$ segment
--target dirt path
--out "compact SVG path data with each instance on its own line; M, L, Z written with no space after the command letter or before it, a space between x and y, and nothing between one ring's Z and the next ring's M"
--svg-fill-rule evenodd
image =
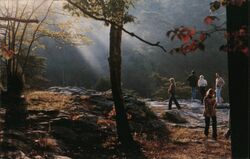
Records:
M151 153L156 155L158 150L158 158L188 159L199 158L213 159L216 158L231 158L231 145L230 140L226 140L224 137L224 133L229 129L227 128L228 110L217 110L218 120L218 137L217 141L211 139L211 127L209 136L210 135L207 139L203 134L204 128L204 118L202 114L203 112L203 106L198 103L189 103L183 100L181 103L182 108L180 111L181 115L188 120L188 124L182 124L172 123L165 121L167 126L171 132L171 142L167 144L163 143L159 145L152 149L156 151ZM146 104L161 118L163 113L167 111L167 102L150 101ZM151 156L149 157L154 157L153 155ZM175 106L172 108L175 109Z

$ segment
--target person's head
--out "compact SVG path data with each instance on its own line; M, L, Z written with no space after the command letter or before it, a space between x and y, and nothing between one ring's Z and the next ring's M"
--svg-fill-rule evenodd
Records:
M216 78L219 78L220 77L219 73L217 73L215 74Z
M206 93L207 96L213 96L215 93L215 91L211 88L209 89L208 90Z
M173 78L171 78L169 79L170 83L175 83L175 79Z
M204 79L204 76L202 75L199 76L200 79Z

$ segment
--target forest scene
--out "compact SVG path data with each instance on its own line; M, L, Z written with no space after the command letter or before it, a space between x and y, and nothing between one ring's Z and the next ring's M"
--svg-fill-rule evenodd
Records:
M136 0L0 0L0 159L184 159L249 158L249 117L249 73L248 22L248 5L249 1L245 0Z

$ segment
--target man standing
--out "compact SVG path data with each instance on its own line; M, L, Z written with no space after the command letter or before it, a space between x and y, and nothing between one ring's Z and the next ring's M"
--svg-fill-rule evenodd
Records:
M217 73L214 75L216 75L216 79L215 83L217 83L215 85L216 99L217 104L221 104L223 100L222 101L221 93L222 87L223 87L225 83L222 77L219 77L221 76Z
M192 94L191 99L192 100L194 100L196 97L196 90L198 78L197 77L195 74L195 73L194 69L188 77L187 80L189 83L190 88L191 86L191 96Z

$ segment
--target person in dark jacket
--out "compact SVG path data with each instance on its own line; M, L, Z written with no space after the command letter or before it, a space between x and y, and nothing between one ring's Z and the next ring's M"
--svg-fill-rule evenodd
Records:
M205 106L204 114L203 114L205 118L205 128L204 132L205 136L208 136L209 133L210 119L212 119L212 127L213 131L212 135L213 139L217 140L217 126L216 109L216 105L215 92L211 87L207 92L203 102Z
M192 71L190 75L188 76L187 80L189 83L190 88L191 86L191 98L193 101L196 97L196 91L198 78L197 77L195 74L195 71Z
M182 109L181 108L177 100L176 101L175 92L175 86L176 88L175 79L173 78L171 78L169 79L170 83L168 90L169 96L170 94L169 101L169 105L168 106L170 111L172 108L172 102L173 100L175 104L178 109Z

